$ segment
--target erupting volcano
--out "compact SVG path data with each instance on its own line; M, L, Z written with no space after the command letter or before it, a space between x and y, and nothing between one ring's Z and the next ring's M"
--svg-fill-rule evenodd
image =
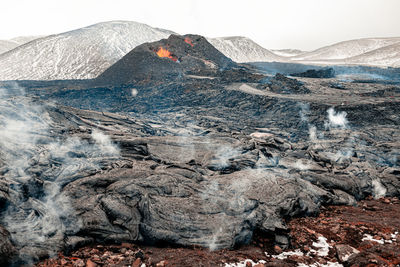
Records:
M135 48L103 73L95 81L102 84L128 84L133 82L162 81L170 80L178 77L183 78L187 75L213 76L214 77L220 76L222 71L229 70L233 68L241 68L239 66L220 52L207 41L204 37L197 35L187 35L183 36L177 35L172 35L167 39L163 39L156 42L143 44ZM172 59L170 61L164 58Z
M159 47L158 51L155 53L160 57L165 57L169 58L175 62L177 62L177 57L172 55L171 52L166 49L162 48L164 47Z

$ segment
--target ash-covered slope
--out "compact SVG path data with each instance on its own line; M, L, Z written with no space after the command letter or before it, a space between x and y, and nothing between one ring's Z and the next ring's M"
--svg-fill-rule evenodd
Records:
M0 54L1 54L7 51L11 50L19 45L19 44L11 40L0 40Z
M400 67L400 42L394 44L379 48L357 56L346 59L346 63L352 64L369 65L379 66L394 67Z
M281 61L285 61L285 58L275 54L269 50L264 48L250 39L246 37L236 36L231 37L209 38L208 37L208 41L215 47L225 55L233 60L233 61L241 63L248 62L262 62Z
M118 60L135 47L145 42L157 41L168 36L173 32L165 30L151 27L147 25L135 22L123 21L111 21L97 24L72 31L42 38L21 46L7 53L0 55L0 80L46 80L69 79L83 79L94 78Z
M135 48L115 64L109 68L96 79L98 83L111 84L128 84L130 83L157 80L168 78L182 78L188 74L204 75L211 76L216 75L221 71L229 69L238 65L225 56L208 42L204 37L196 35L186 35L182 36L176 35L172 35L167 39L163 39L156 42L143 44Z
M0 40L0 54L2 54L15 48L19 46L29 42L36 39L40 38L42 36L20 36L22 37L18 37L8 40Z
M336 60L343 59L359 55L379 48L400 42L400 37L396 37L392 38L370 38L358 39L341 42L328 46L320 48L314 51L309 52L298 56L292 57L292 60L301 61L313 61L332 60Z

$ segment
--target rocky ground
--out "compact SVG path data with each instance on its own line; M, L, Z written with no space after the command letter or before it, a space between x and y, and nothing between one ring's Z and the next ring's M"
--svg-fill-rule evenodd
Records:
M256 233L250 245L243 246L233 249L225 249L213 251L198 247L144 246L146 245L129 243L102 245L89 245L73 251L67 254L60 254L56 257L40 262L35 266L158 266L255 266L259 267L268 266L398 266L400 262L400 221L398 217L400 210L400 201L396 198L383 198L376 200L371 198L360 202L355 206L331 206L323 207L320 214L316 217L305 217L290 219L288 223L291 246L284 250L277 246L272 245L271 237L262 233Z
M192 39L194 46L177 37L169 40L171 49L177 44L176 57L158 58L157 47L144 46L142 52L137 50L119 64L111 76L135 63L131 59L149 55L154 79L131 78L130 73L121 73L121 79L132 84L106 86L84 82L37 82L24 90L13 83L6 84L0 94L0 264L32 264L61 252L70 255L58 260L85 265L89 257L93 263L133 264L139 258L147 265L166 262L184 266L203 261L205 265L239 262L249 258L256 262L263 260L268 264L317 264L337 261L335 251L350 249L335 244L347 244L370 256L348 258L358 264L369 258L379 265L383 261L393 262L397 260L361 243L362 238L392 241L383 244L395 256L398 248L392 239L397 239L395 222L388 231L379 226L375 218L384 216L393 221L397 213L388 210L380 214L380 209L399 206L395 197L400 197L400 115L400 91L397 83L359 82L354 80L302 78L295 79L281 75L267 77L242 65L223 68L225 60L218 54L210 58L207 51L213 51L203 39ZM170 80L167 66L174 66L178 76ZM376 198L387 197L389 203L371 200L358 202L372 197ZM377 216L366 220L367 225L357 225L363 216ZM158 79L157 63L161 61L161 74ZM295 254L283 260L281 253ZM114 78L105 77L102 82L112 82ZM361 208L351 207L359 202ZM205 49L195 51L198 45ZM209 60L221 63L212 65Z

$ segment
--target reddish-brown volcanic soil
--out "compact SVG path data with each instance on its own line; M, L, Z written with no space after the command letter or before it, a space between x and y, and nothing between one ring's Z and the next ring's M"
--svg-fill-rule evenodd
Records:
M400 266L400 201L396 198L384 198L377 200L369 199L359 202L357 207L349 206L334 206L324 207L318 217L295 218L287 222L290 230L291 242L291 248L284 251L274 245L270 236L259 233L255 234L252 244L231 250L210 251L204 248L192 247L188 248L172 247L152 247L133 244L105 245L94 245L81 248L68 255L61 254L56 258L48 259L36 265L40 266L141 266L183 266L225 266L225 264L243 262L241 266L299 266L300 263L305 264L300 266ZM327 255L318 255L312 251L321 251L316 244L324 236L330 246ZM278 259L267 255L276 255L286 251L293 251L297 249L302 252L303 256L292 255L284 259ZM256 263L261 260L266 261L257 265L253 263L243 263L247 259L251 259ZM348 256L347 250L357 249L358 253ZM374 240L364 240L368 235Z

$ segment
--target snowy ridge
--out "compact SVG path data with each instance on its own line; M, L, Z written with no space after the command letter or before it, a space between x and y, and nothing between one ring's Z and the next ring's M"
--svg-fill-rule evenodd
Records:
M121 21L111 21L92 25L87 27L64 33L53 35L38 39L18 47L10 51L0 55L0 80L41 80L64 79L93 79L135 47L145 42L150 42L162 39L167 37L173 32L161 29L151 27L145 24L135 22Z
M279 56L275 54L269 50L264 48L248 38L239 36L229 37L210 38L206 39L216 48L226 56L230 58L234 61L239 63L248 62L260 62L283 61L287 60L283 57Z
M292 60L301 61L316 61L333 60L344 59L352 57L366 53L373 50L400 42L400 37L394 37L392 38L368 38L352 40L337 43L329 46L323 47L313 51L293 57L292 56Z

